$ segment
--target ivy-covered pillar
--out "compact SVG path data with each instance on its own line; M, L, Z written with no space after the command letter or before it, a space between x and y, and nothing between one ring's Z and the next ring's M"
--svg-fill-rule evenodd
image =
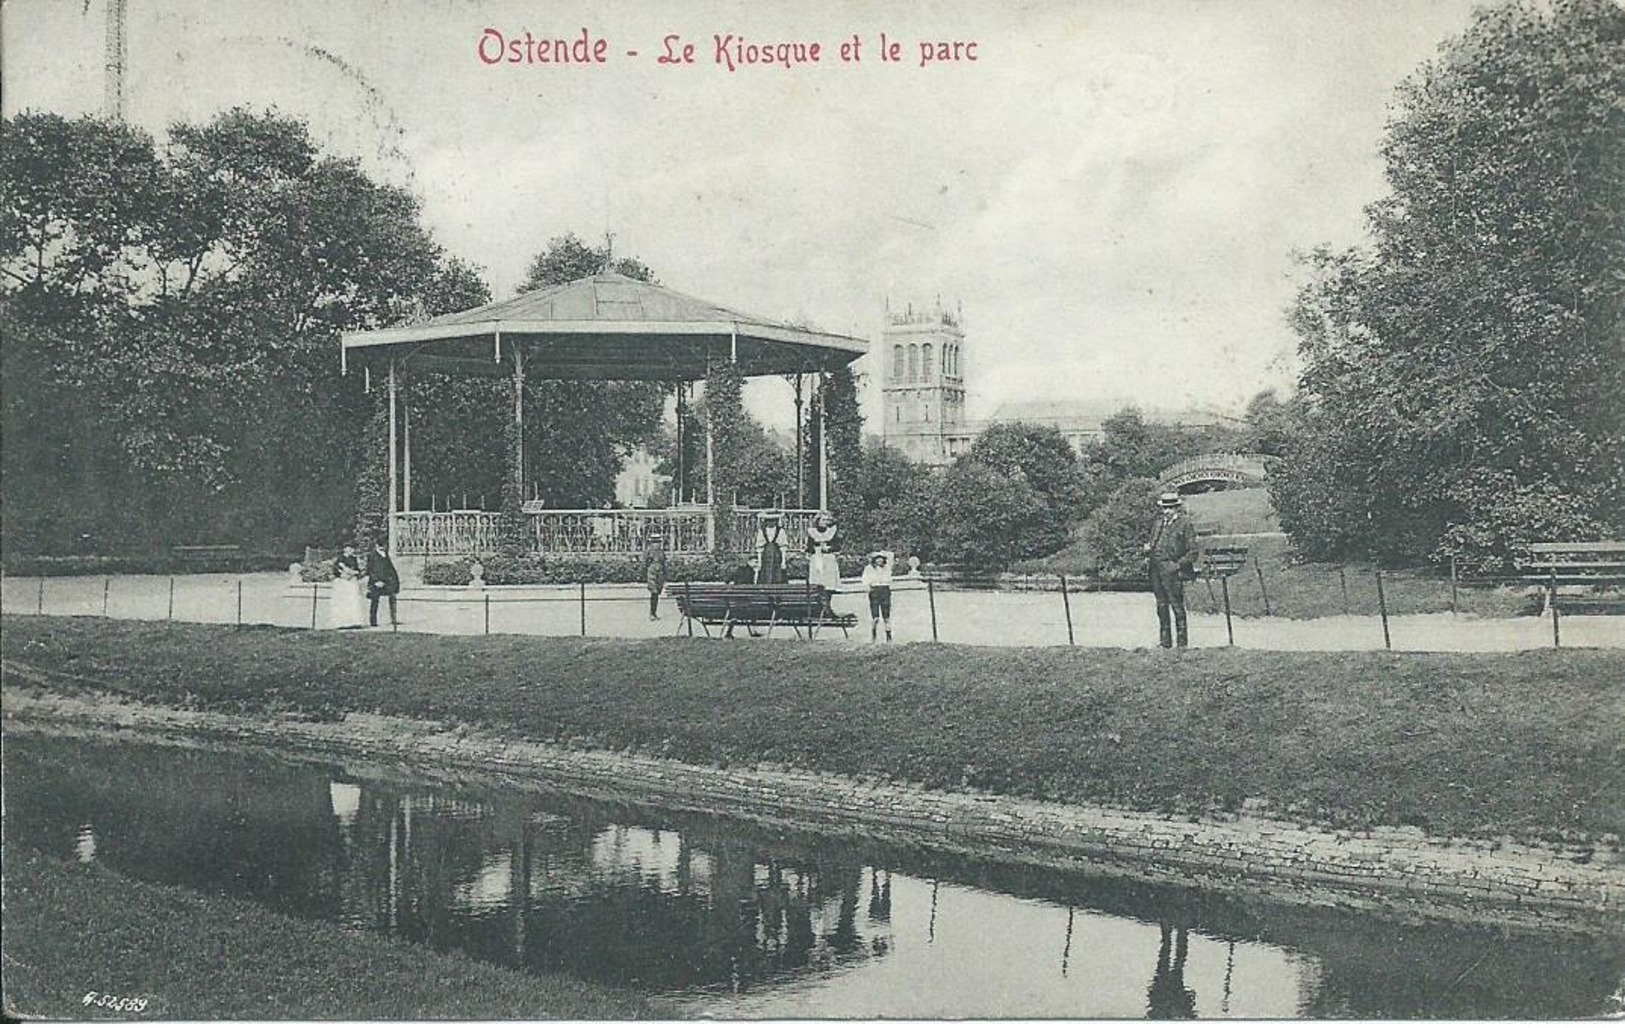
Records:
M512 378L513 418L505 428L506 440L507 469L504 477L499 532L505 548L521 550L526 548L525 516L523 511L524 493L524 430L523 421L524 399L524 365L523 352L516 345L513 349L513 371Z
M736 363L729 361L713 367L706 382L707 486L711 524L708 541L714 553L730 543L734 495L738 489L741 429L743 417L742 392L743 379Z

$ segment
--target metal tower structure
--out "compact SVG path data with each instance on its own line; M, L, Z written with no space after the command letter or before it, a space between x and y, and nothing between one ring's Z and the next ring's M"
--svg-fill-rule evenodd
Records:
M114 120L123 121L125 117L125 82L128 58L126 32L127 0L106 0L105 74L104 83L104 108L106 116Z

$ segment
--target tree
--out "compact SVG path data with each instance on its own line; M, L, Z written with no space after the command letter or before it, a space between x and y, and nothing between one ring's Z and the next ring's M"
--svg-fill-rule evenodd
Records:
M1143 579L1148 573L1147 558L1143 551L1155 513L1160 487L1156 478L1136 477L1122 482L1090 516L1082 531L1087 550L1093 553L1098 563L1094 574L1109 581Z
M615 478L630 450L655 436L666 396L659 384L544 380L533 367L524 389L524 479L531 484L535 498L553 508L598 508L613 501ZM511 385L503 381L426 376L422 387L414 386L414 464L415 494L496 498L504 495L513 419ZM611 260L607 249L590 248L571 232L551 239L532 260L521 292L560 285L610 269L644 281L654 281L647 266L632 258ZM436 286L442 299L457 298L456 311L489 302L489 294L477 298L469 288L472 269L452 264Z
M102 552L150 548L205 535L276 548L343 535L349 522L359 438L366 408L358 377L338 378L337 333L394 323L420 305L444 257L419 224L415 197L368 180L355 162L321 154L298 121L236 109L201 125L176 125L161 150L148 136L121 124L27 113L4 120L0 165L0 284L4 302L6 382L6 543L61 550L88 533ZM15 521L16 496L29 497L24 519Z
M937 480L930 469L911 461L900 451L879 442L864 448L861 469L841 523L847 547L858 550L886 549L927 558L935 555Z
M1308 256L1315 277L1302 288L1292 316L1304 362L1302 429L1288 444L1274 489L1283 524L1307 553L1327 557L1372 553L1397 560L1460 554L1470 561L1492 562L1536 538L1581 539L1620 532L1625 486L1625 209L1625 10L1606 0L1558 0L1547 7L1516 3L1478 13L1469 29L1402 86L1383 147L1391 194L1369 208L1370 247Z
M1288 403L1280 398L1274 389L1267 389L1256 394L1249 403L1245 413L1246 433L1242 446L1245 451L1279 457L1284 452L1293 434L1295 413Z
M942 557L985 569L1001 568L1014 560L1051 554L1066 544L1071 527L1081 521L1084 484L1076 456L1062 433L1057 428L1016 422L992 424L946 473L938 496L937 515L942 533L938 549Z
M612 236L607 236L603 247L591 247L572 232L549 240L546 247L533 258L528 268L526 279L520 284L519 293L566 283L610 271L644 282L657 283L651 269L639 259L630 257L615 258L612 254Z
M856 379L849 366L843 366L826 374L819 395L820 412L827 435L826 454L829 466L829 508L838 517L850 516L854 494L861 473L863 459L861 441L863 421L858 401Z
M945 472L936 497L939 516L936 557L987 572L1001 571L1016 559L1047 554L1060 546L1058 542L1052 546L1055 524L1046 514L1040 494L1023 474L1013 478L990 465L963 457Z

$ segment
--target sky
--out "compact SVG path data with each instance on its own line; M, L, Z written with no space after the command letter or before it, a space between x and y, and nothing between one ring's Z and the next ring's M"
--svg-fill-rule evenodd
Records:
M418 194L427 226L446 251L481 267L498 298L512 295L534 253L566 231L594 242L613 232L615 253L642 258L665 285L739 310L879 340L887 307L943 305L963 311L970 417L987 417L1005 400L1066 400L1236 412L1261 388L1289 389L1298 367L1285 313L1304 274L1292 255L1320 245L1352 246L1363 239L1363 208L1385 192L1379 148L1396 86L1468 25L1473 4L1454 0L1092 0L1037 3L709 0L688 3L351 0L128 0L127 118L155 133L241 105L304 118L327 151L358 157L373 175ZM104 0L6 0L0 10L4 108L93 114L103 107ZM486 62L525 36L603 41L603 63ZM791 66L717 63L718 36L746 44L820 43L820 60ZM788 386L759 384L747 399L769 423L791 422ZM659 63L670 35L694 46L693 63ZM864 357L865 407L873 421L880 367ZM976 44L921 66L921 43ZM856 60L842 60L841 45L857 39ZM882 33L901 59L883 61Z

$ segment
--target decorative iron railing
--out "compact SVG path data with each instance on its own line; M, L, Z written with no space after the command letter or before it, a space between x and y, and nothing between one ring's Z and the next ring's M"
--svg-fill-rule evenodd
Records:
M649 526L659 526L667 553L703 554L710 551L710 510L699 506L673 509L544 510L525 512L524 540L532 552L558 554L628 554L641 552ZM486 555L501 549L500 513L482 512L407 512L394 514L396 554L403 556L445 557ZM745 553L752 551L761 510L735 508L723 526L717 542L724 552ZM782 511L787 548L800 548L815 510Z
M393 515L395 528L394 553L404 556L464 556L496 552L500 542L500 515L494 512L472 511L447 512L404 512Z

